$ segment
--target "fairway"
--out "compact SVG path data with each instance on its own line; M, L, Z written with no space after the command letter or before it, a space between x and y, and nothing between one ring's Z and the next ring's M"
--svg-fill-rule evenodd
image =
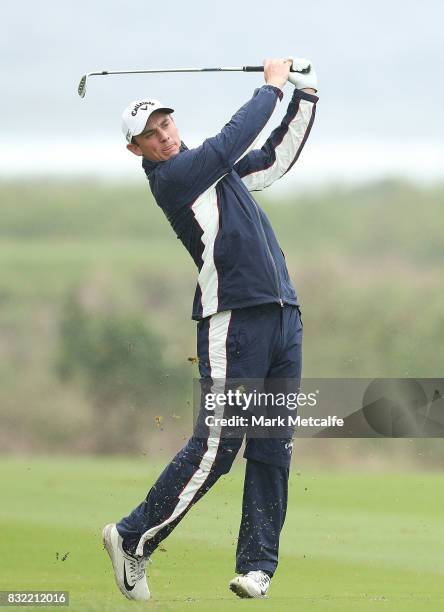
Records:
M234 556L240 513L243 463L238 463L188 515L154 555L148 571L152 600L147 603L127 602L115 587L109 560L101 546L101 528L106 523L118 519L140 501L161 467L140 459L35 458L26 459L4 458L0 461L2 500L0 511L1 543L0 590L70 590L70 610L106 611L150 609L164 611L268 610L273 611L358 611L362 610L437 611L444 609L443 543L444 476L440 474L382 474L334 471L307 472L294 466L290 482L289 508L281 544L281 564L271 586L269 599L261 601L239 600L227 590L227 584L234 574Z

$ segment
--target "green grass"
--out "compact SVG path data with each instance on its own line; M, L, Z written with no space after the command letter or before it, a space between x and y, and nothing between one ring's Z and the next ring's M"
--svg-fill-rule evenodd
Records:
M236 538L240 514L243 463L239 463L190 513L164 543L165 551L157 551L149 568L149 580L153 598L148 604L135 604L124 599L114 585L109 561L101 546L100 536L102 525L125 515L143 496L162 467L139 459L3 458L0 462L0 483L2 487L0 557L0 589L62 589L70 591L70 610L107 610L152 609L161 611L258 609L274 611L358 611L363 610L436 611L444 609L442 546L444 542L443 508L444 504L444 475L435 473L387 474L340 472L309 472L292 470L289 509L281 543L280 565L271 587L269 599L262 601L240 601L229 592L226 585L233 575Z

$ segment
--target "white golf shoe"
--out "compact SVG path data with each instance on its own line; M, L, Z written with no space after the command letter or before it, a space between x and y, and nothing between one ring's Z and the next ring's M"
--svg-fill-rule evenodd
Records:
M267 574L261 570L257 570L255 571L251 571L243 575L237 576L230 581L229 587L238 597L245 598L263 598L266 596L271 580Z
M122 594L129 599L143 601L150 600L150 592L147 584L146 575L146 558L131 556L124 551L122 547L122 538L119 534L115 524L107 524L103 530L103 542L112 562L116 582Z

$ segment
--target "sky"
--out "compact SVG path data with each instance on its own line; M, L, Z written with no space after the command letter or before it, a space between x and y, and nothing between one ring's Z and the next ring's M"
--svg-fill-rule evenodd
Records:
M444 3L439 1L321 0L311 3L288 0L272 3L261 0L227 1L217 4L201 1L157 3L114 0L74 0L4 3L0 11L0 71L2 83L1 106L0 177L65 176L94 176L110 180L141 180L140 160L127 151L120 127L123 108L134 98L152 96L175 109L175 119L183 139L189 147L216 133L263 82L263 75L238 73L91 77L84 101L77 96L77 86L82 73L97 70L222 66L261 64L265 57L303 56L312 59L319 78L319 98L316 122L304 151L287 184L299 183L310 186L333 181L357 181L388 176L406 177L412 180L435 181L444 178L444 123L443 118L444 84L441 75L444 62ZM279 121L293 86L286 87L284 101L274 120Z

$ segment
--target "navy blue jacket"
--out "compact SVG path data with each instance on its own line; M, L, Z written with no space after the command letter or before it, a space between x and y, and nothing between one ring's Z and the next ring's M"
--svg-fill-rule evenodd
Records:
M265 84L237 112L217 135L206 140L197 148L189 149L182 144L180 153L164 162L154 162L144 159L142 164L148 178L153 195L179 238L191 255L199 271L198 281L193 304L192 318L197 320L222 311L273 302L298 305L297 297L289 277L284 257L269 221L250 193L265 188L288 171L298 158L308 136L314 119L317 97L295 89L284 118L260 149L253 149L254 144L270 119L277 104L282 98L281 89Z

